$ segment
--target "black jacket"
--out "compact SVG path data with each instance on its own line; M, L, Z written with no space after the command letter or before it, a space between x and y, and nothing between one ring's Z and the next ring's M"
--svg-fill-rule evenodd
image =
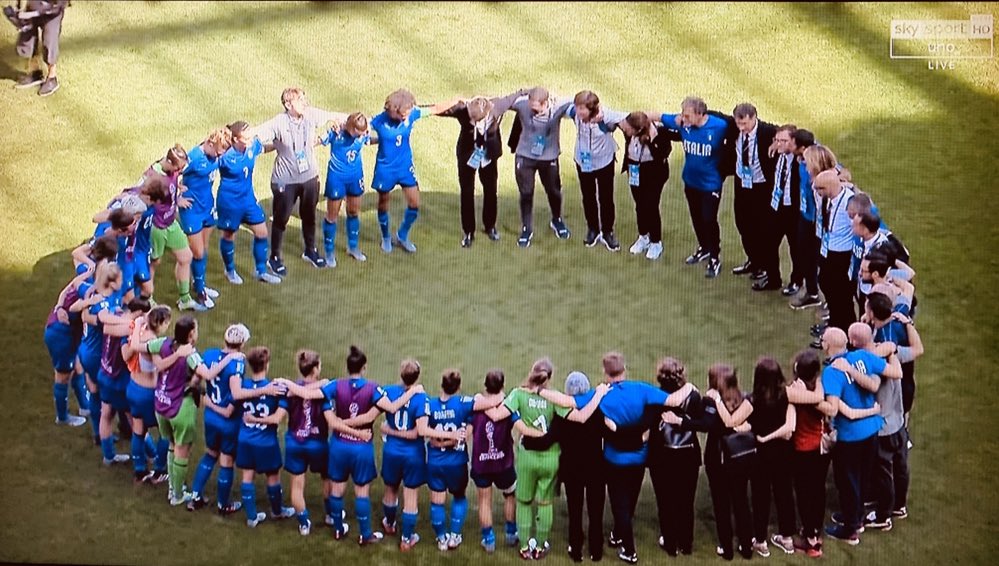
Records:
M491 115L492 122L486 130L484 135L477 134L469 116L466 104L462 101L439 115L454 118L460 123L460 129L456 144L456 156L460 164L466 164L477 145L485 148L487 158L494 161L502 155L502 136L500 128L503 116L517 98L527 91L519 91L505 97L498 97L490 99L494 105Z
M669 177L669 157L672 151L672 142L677 142L682 141L679 132L671 130L662 125L656 128L657 132L656 136L649 145L653 163L657 172L661 172L663 182L667 181ZM628 166L637 162L629 158L628 149L632 140L632 136L625 135L625 142L621 172L628 172Z

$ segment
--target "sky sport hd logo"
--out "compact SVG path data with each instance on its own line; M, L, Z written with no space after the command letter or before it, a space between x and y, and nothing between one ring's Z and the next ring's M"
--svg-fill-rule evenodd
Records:
M957 20L893 19L891 23L890 44L890 59L917 59L926 60L928 70L951 70L956 68L957 60L992 60L995 53L993 15L976 14L965 20Z

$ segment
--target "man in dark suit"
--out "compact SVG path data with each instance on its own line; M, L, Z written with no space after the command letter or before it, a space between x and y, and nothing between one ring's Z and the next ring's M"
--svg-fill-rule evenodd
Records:
M798 239L798 226L800 214L800 174L794 151L794 136L797 129L794 124L786 124L777 129L774 140L774 148L777 152L774 174L774 181L768 206L762 221L768 233L761 252L761 267L766 273L766 278L756 281L753 290L765 290L778 288L781 280L780 261L779 253L781 242L786 238L788 242L793 267L789 282L782 292L785 296L793 296L797 294L804 283L804 276L801 267ZM773 281L778 282L775 287Z
M777 130L777 126L759 120L756 107L749 103L741 103L734 108L733 115L739 132L735 142L734 209L736 225L739 232L747 259L745 263L732 269L734 275L751 274L754 280L765 282L753 288L780 288L780 278L775 276L768 277L764 267L764 251L767 247L768 231L766 224L774 181L773 176L776 160L769 151Z

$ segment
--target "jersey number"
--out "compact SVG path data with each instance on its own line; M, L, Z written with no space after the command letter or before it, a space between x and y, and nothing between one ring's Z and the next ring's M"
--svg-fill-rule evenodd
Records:
M398 135L396 137L395 144L398 148L399 147L402 145L403 136L402 135Z
M396 430L403 431L409 430L409 417L407 411L401 410L396 412L394 416L394 423Z
M539 430L544 434L547 434L548 430L548 425L546 417L543 415L539 415L537 419L533 421L532 425Z
M258 403L255 405L249 401L245 401L243 405L244 412L258 418L266 418L269 414L269 406L264 403ZM244 423L247 427L266 431L267 425L260 423L248 424Z

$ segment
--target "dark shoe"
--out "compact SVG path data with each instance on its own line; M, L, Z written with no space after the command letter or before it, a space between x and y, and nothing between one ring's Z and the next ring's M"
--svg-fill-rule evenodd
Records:
M822 335L829 326L826 324L818 324L810 326L810 333L813 337L818 338L822 336Z
M486 231L487 237L492 241L500 241L500 234L497 229L494 227Z
M518 246L522 248L527 248L530 246L533 236L533 231L527 227L523 227L520 235L518 239Z
M825 532L828 536L847 543L852 546L859 544L860 540L857 532L842 525L830 525L826 527Z
M570 239L570 232L562 219L558 218L559 219L554 219L550 222L550 226L555 233L558 239Z
M753 555L753 544L745 544L747 545L740 544L738 548L739 554L745 559L751 559Z
M730 561L734 559L734 551L730 548L724 548L720 546L716 546L716 554L725 560Z
M580 549L575 549L570 545L567 550L567 552L572 562L577 563L581 563L583 560L582 553Z
M317 250L313 249L305 252L302 256L302 259L308 262L317 268L325 268L327 264L324 257L320 256Z
M794 282L790 282L787 286L782 289L782 295L790 297L797 295L800 290L800 286Z
M732 269L732 275L745 275L755 273L756 269L748 259L744 264L737 266Z
M187 507L187 511L195 511L200 509L204 507L208 504L208 500L202 496L196 497L198 498L193 498L188 502Z
M893 526L891 517L879 518L875 511L871 511L863 520L863 525L865 529L872 529L886 531L890 531Z
M720 271L721 264L720 259L716 258L711 258L709 261L705 271L705 278L715 278L719 275Z
M792 300L789 303L791 309L798 310L802 310L818 306L820 302L818 295L805 295Z
M287 270L281 258L277 256L273 256L268 260L268 264L271 270L278 276L283 277L287 275Z
M608 250L615 252L620 250L620 244L613 232L603 234L602 239Z
M24 89L33 87L42 84L45 80L43 74L39 69L29 74L26 74L18 78L14 86L19 89Z
M637 552L627 553L622 547L618 553L618 558L622 561L631 564L638 564L638 559Z
M461 242L461 247L466 248L470 248L472 245L475 236L471 233L466 233L463 238Z
M56 77L52 77L47 79L42 83L38 93L40 97L45 97L50 95L54 93L59 87L58 81Z
M701 248L699 246L696 250L685 259L685 263L689 265L693 265L701 262L706 260L710 258L710 254Z
M608 537L608 546L612 548L620 548L623 544L623 540L615 537L615 534L611 531Z
M586 247L592 247L601 241L602 237L600 233L594 230L589 229L583 242Z
M755 281L763 278L767 276L767 272L761 269L756 269L750 276L751 279Z
M766 274L764 277L758 280L751 286L754 291L768 291L781 289L781 280L771 280Z

